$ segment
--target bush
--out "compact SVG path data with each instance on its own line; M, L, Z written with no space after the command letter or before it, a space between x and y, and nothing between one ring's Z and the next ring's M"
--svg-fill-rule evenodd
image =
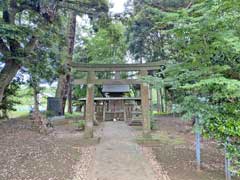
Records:
M72 113L65 113L65 115L64 115L66 119L72 119L79 118L81 115L81 113L77 112L73 112L75 113L70 114Z
M75 123L76 128L77 126L77 130L84 130L85 128L85 121L84 120L80 120L76 122Z

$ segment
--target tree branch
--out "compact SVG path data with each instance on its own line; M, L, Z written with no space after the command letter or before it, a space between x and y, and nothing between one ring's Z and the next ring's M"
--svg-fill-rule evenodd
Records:
M192 1L187 5L186 9L190 9L192 7L193 3Z

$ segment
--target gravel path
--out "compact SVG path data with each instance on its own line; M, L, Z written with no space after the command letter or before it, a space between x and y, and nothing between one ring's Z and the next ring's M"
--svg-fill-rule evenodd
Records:
M100 130L102 135L100 144L96 146L96 151L94 164L92 168L92 172L89 179L92 180L154 180L158 179L152 169L151 165L145 156L143 152L141 147L134 142L135 138L134 134L131 129L131 128L127 126L124 122L106 122Z

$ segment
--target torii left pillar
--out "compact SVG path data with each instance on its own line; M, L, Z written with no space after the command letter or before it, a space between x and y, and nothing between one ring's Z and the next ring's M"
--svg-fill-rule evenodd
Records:
M93 138L93 130L94 112L94 89L95 73L94 71L90 71L88 72L87 83L87 91L86 108L86 119L85 128L84 137L87 138Z
M149 84L148 84L144 82L142 83L141 84L141 101L143 121L143 136L146 137L150 137L151 135L151 126L150 109L149 93ZM140 71L140 75L143 76L147 76L148 74L149 73L145 70L141 70L143 71Z

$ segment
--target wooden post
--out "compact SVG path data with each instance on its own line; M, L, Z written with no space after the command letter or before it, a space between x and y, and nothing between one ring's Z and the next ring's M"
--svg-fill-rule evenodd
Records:
M201 169L201 136L199 128L199 118L197 117L195 117L196 129L195 135L196 151L196 157L197 167L197 171L200 171Z
M88 72L87 83L88 81L87 87L87 91L86 108L86 122L84 136L86 138L93 138L93 131L94 113L94 83L93 85L95 78L95 72L91 71Z
M201 169L201 145L200 140L201 142L201 137L199 132L196 132L195 136L196 138L196 157L197 167L197 171L200 171Z
M231 180L232 179L230 170L229 169L231 165L231 162L227 156L227 145L228 141L227 143L226 141L224 149L225 151L225 176L226 180Z
M150 134L151 129L150 124L151 123L150 120L150 113L149 109L150 111L149 98L149 85L146 83L141 83L141 105L143 121L143 136L148 137ZM141 70L140 73L141 76L147 76L148 74L149 73L145 70Z

